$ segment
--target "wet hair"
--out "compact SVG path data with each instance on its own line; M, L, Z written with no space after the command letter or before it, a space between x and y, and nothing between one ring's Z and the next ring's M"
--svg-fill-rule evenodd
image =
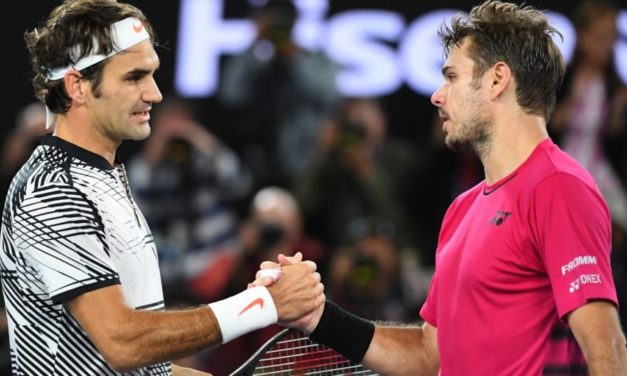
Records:
M153 28L141 11L134 6L117 2L113 0L66 0L52 11L48 18L39 26L33 30L25 33L26 46L29 52L32 68L32 81L35 97L43 101L53 113L66 113L71 105L71 99L67 93L62 79L51 81L46 77L53 69L68 66L75 63L82 58L92 53L107 54L113 51L114 47L111 37L110 26L114 23L129 17L139 18L150 35L151 43L156 44ZM90 82L96 96L101 82L103 69L109 59L105 59L101 62L81 70L82 77ZM75 51L81 51L77 56Z
M444 24L439 32L447 56L454 47L459 47L466 38L471 43L468 50L469 56L475 63L473 75L476 80L498 62L503 62L509 66L516 83L516 98L518 103L526 113L542 116L548 121L555 107L557 93L561 85L565 69L562 55L552 38L553 34L562 37L559 32L551 26L542 12L530 6L489 0L473 8L468 16L456 16L449 25Z

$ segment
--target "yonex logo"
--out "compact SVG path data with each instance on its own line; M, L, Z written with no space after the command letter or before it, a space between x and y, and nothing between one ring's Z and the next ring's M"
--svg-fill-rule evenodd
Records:
M499 226L504 223L507 218L513 213L511 212L503 211L499 210L494 217L490 219L489 224Z
M593 284L601 284L602 282L601 281L600 274L582 274L584 275L580 275L577 279L570 283L569 292L573 293L578 290L582 286L580 285Z

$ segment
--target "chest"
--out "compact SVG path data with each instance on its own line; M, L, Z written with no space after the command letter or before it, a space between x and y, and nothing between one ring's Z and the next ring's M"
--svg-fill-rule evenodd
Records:
M529 218L529 211L516 193L504 190L487 195L482 193L477 196L467 209L459 212L449 221L448 237L441 240L437 257L437 267L448 282L449 288L458 288L482 290L486 289L508 291L527 287L528 282L534 283L538 278L546 275L542 261L532 239Z
M153 237L145 220L133 199L123 175L118 175L114 173L102 181L92 185L92 199L96 202L104 229L106 240L106 245L112 261L119 275L121 284L128 304L134 308L162 300L161 284L158 263L157 251Z

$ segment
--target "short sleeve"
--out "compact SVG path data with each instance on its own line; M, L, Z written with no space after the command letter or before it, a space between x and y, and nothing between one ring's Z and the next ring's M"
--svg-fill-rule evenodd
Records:
M556 173L538 184L534 193L530 222L533 239L543 261L550 280L559 316L563 317L568 313L592 300L607 300L617 304L617 298L612 276L610 262L611 240L611 223L607 206L597 188L589 185L576 176L565 173Z
M27 187L23 201L15 208L13 226L16 247L21 249L28 267L32 267L45 286L47 294L53 302L58 303L65 301L88 291L120 283L118 274L111 260L106 241L104 225L94 203L88 199L84 193L72 186L61 184L48 184L39 188Z
M459 223L459 219L464 217L455 214L466 209L468 205L472 200L467 198L473 196L473 189L464 193L454 200L448 208L443 218L438 238L438 243L436 253L435 272L430 283L428 294L425 302L420 311L420 316L428 323L432 326L437 327L437 302L440 300L438 294L439 290L438 286L439 272L440 268L438 266L441 256L440 252L445 246L453 235Z
M424 320L430 325L437 328L438 324L437 319L437 280L437 270L436 272L431 280L427 297L425 302L422 307L420 311L420 316Z

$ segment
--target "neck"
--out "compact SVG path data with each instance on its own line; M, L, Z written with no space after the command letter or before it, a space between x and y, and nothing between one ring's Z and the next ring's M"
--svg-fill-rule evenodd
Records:
M119 143L113 142L96 131L88 119L82 119L74 114L68 113L64 115L57 115L56 123L53 135L103 157L112 166L114 166L116 153Z
M545 120L541 116L525 114L524 112L520 111L512 113L505 113L504 116L496 116L493 131L490 142L488 147L478 150L478 153L484 167L485 177L487 184L492 184L511 174L517 168L529 157L537 145L548 137Z

